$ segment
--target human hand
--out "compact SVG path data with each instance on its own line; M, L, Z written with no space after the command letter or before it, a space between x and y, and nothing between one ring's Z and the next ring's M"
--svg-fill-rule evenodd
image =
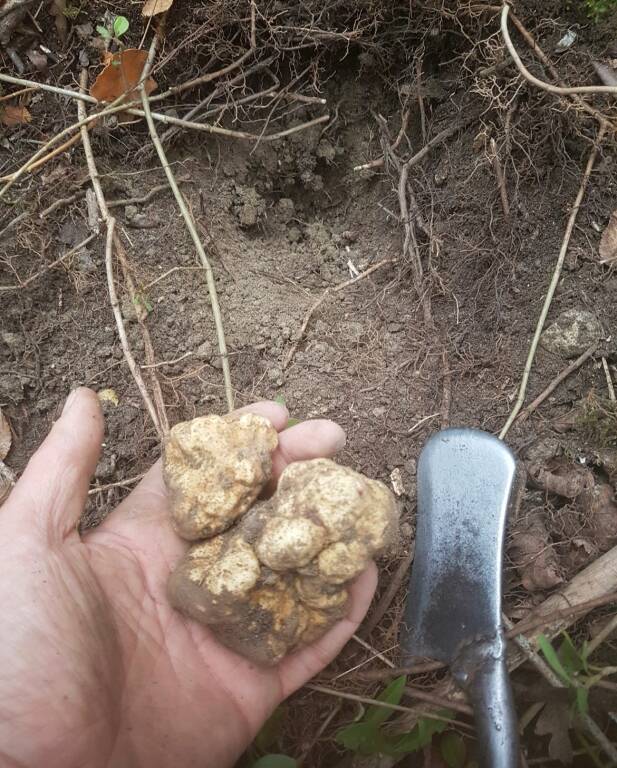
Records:
M337 655L364 617L376 586L376 568L370 568L352 585L349 616L330 630L320 641L287 657L275 668L260 668L219 644L208 629L180 615L169 606L166 596L167 577L188 546L172 530L159 461L134 490L97 528L80 537L77 528L103 440L103 420L95 393L82 388L71 394L59 419L0 510L0 554L3 574L0 584L0 764L11 766L81 767L119 766L224 768L233 764L277 705L327 665ZM245 409L266 416L281 433L273 462L276 477L290 461L333 455L345 439L342 430L330 421L308 421L285 430L288 415L282 406L264 401Z

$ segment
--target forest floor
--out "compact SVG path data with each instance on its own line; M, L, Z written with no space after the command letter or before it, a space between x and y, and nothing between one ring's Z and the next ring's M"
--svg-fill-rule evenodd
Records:
M552 94L523 78L503 45L499 6L434 2L193 2L174 0L153 68L158 93L178 89L151 108L178 119L200 104L192 120L216 126L216 133L157 123L172 167L204 243L216 280L236 405L281 397L297 420L321 416L339 421L349 436L341 461L395 488L402 508L402 545L380 564L380 586L366 626L318 682L331 693L305 689L292 698L254 752L282 752L309 766L469 765L448 760L446 742L473 755L473 741L457 726L396 758L351 752L334 739L341 728L363 715L360 706L335 692L373 698L384 688L396 651L415 524L416 459L425 440L441 426L471 426L500 434L516 402L529 350L573 210L577 214L543 335L531 368L524 405L531 403L573 360L588 354L533 412L515 421L506 438L530 476L517 515L510 522L506 569L505 612L512 622L526 621L549 595L561 595L617 543L617 411L612 385L617 369L617 282L610 258L617 258L616 96ZM96 525L160 454L160 436L126 362L109 298L105 262L105 226L92 211L91 178L80 141L31 172L26 172L0 196L0 409L10 427L12 446L4 462L18 476L76 384L105 391L106 438L83 525ZM227 408L221 359L206 278L142 118L125 125L110 117L98 120L89 133L101 183L127 257L114 265L125 332L159 419L175 422ZM10 29L0 17L1 73L78 92L82 68L91 87L101 68L102 49L148 48L156 22L141 17L141 3L42 4ZM593 20L568 2L526 0L515 5L516 18L549 58L543 60L510 20L512 40L532 75L547 84L617 84L615 14ZM528 662L512 675L528 765L573 757L576 765L613 765L605 748L617 740L617 682L590 685L589 713L609 744L598 744L572 707L573 687L558 690ZM20 86L4 81L0 93L0 173L7 181L41 146L77 120L77 100L35 87L11 99ZM577 653L614 618L615 606L592 603L617 590L615 555L611 574L576 597L590 609L565 612L563 622L531 628L552 635L570 625L554 646L571 642ZM442 672L409 676L403 704L414 706L413 689L436 695L447 686ZM617 660L610 636L596 649L592 664L603 669ZM130 22L119 41L99 33L119 14ZM593 675L568 656L579 686ZM183 87L208 71L211 81ZM547 604L563 611L571 598Z

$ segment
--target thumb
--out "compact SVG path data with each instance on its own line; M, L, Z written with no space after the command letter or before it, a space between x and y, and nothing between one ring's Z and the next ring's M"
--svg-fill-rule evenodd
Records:
M2 509L2 517L7 523L11 515L21 527L29 525L44 535L50 543L64 540L76 527L85 505L89 483L99 458L104 426L98 398L92 390L80 388L71 392L65 404L61 415L49 434L32 458Z

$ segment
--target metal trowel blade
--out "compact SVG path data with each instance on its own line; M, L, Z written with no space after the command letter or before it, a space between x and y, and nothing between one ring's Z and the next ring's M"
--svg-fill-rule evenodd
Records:
M480 637L495 636L501 625L502 562L507 511L517 496L517 475L515 458L506 445L495 437L479 430L465 428L444 430L431 438L422 451L418 465L418 505L415 555L405 618L406 630L401 640L405 659L424 657L452 662L462 647Z

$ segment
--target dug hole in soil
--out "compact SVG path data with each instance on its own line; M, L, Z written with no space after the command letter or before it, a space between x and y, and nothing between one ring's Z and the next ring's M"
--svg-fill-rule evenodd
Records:
M499 433L513 407L533 334L595 135L597 122L564 100L527 84L507 56L499 33L499 7L432 3L265 3L257 8L255 57L214 81L157 105L157 110L180 117L217 89L202 111L217 126L264 136L330 115L329 119L274 141L243 140L182 130L165 143L173 169L202 233L216 279L237 406L282 397L293 418L331 417L345 427L348 443L338 460L392 486L403 509L401 546L380 565L377 607L414 538L416 457L427 438L440 427L462 425ZM159 455L160 443L124 359L107 293L104 230L70 257L45 269L95 231L85 195L91 184L80 143L14 184L0 208L0 406L13 435L6 463L17 476L52 425L70 389L80 384L105 392L106 438L82 526L96 526ZM530 470L528 485L509 533L505 609L512 622L525 618L533 607L617 543L617 509L612 494L617 471L617 412L606 379L614 376L617 280L598 252L616 200L614 133L610 132L600 149L578 217L546 326L557 323L539 347L529 381L528 404L579 354L595 343L596 351L529 416L510 430L507 441ZM157 367L143 369L147 385L157 374L170 423L227 408L207 282L142 120L125 126L109 121L95 125L90 134L101 180L125 245L139 306L133 305L116 264L118 290L130 345L140 365L146 362L138 312L151 333ZM249 48L250 19L243 5L176 0L167 18L167 33L154 75L159 92L228 65ZM96 25L105 21L108 4L90 3L59 29L48 7L20 24L8 45L26 65L23 77L75 90L83 64L92 84L101 67ZM610 67L617 54L614 17L594 22L569 3L525 1L515 10L568 83L598 83L594 62ZM335 733L359 715L356 705L306 689L291 699L270 750L300 757L310 766L369 765L334 742ZM403 585L376 626L360 635L374 650L352 641L320 681L339 690L372 697L384 687L364 674L385 668L376 651L397 663L397 641L405 594ZM32 121L1 128L0 175L12 173L44 142L77 119L75 102L39 90L22 97ZM513 676L519 716L533 703L556 699L547 682L528 664ZM410 168L404 195L422 269L411 258L400 209L400 165L446 128L451 134ZM615 686L591 693L591 709L600 727L614 739ZM606 624L615 609L601 606L569 629L577 647ZM533 720L522 737L528 760L554 756L548 735ZM138 9L115 2L112 11L130 18L126 47L138 47L145 26ZM552 79L515 32L513 40L535 77ZM401 765L441 765L437 747L405 756ZM615 123L615 98L602 95L588 100ZM606 665L617 658L609 637L595 660ZM432 690L443 674L413 677L413 685ZM53 53L43 65L26 54L41 43ZM381 165L357 170L382 156L386 146L395 146ZM5 50L2 71L19 75ZM576 40L565 49L559 41L572 29ZM589 754L574 755L575 765L589 765Z

